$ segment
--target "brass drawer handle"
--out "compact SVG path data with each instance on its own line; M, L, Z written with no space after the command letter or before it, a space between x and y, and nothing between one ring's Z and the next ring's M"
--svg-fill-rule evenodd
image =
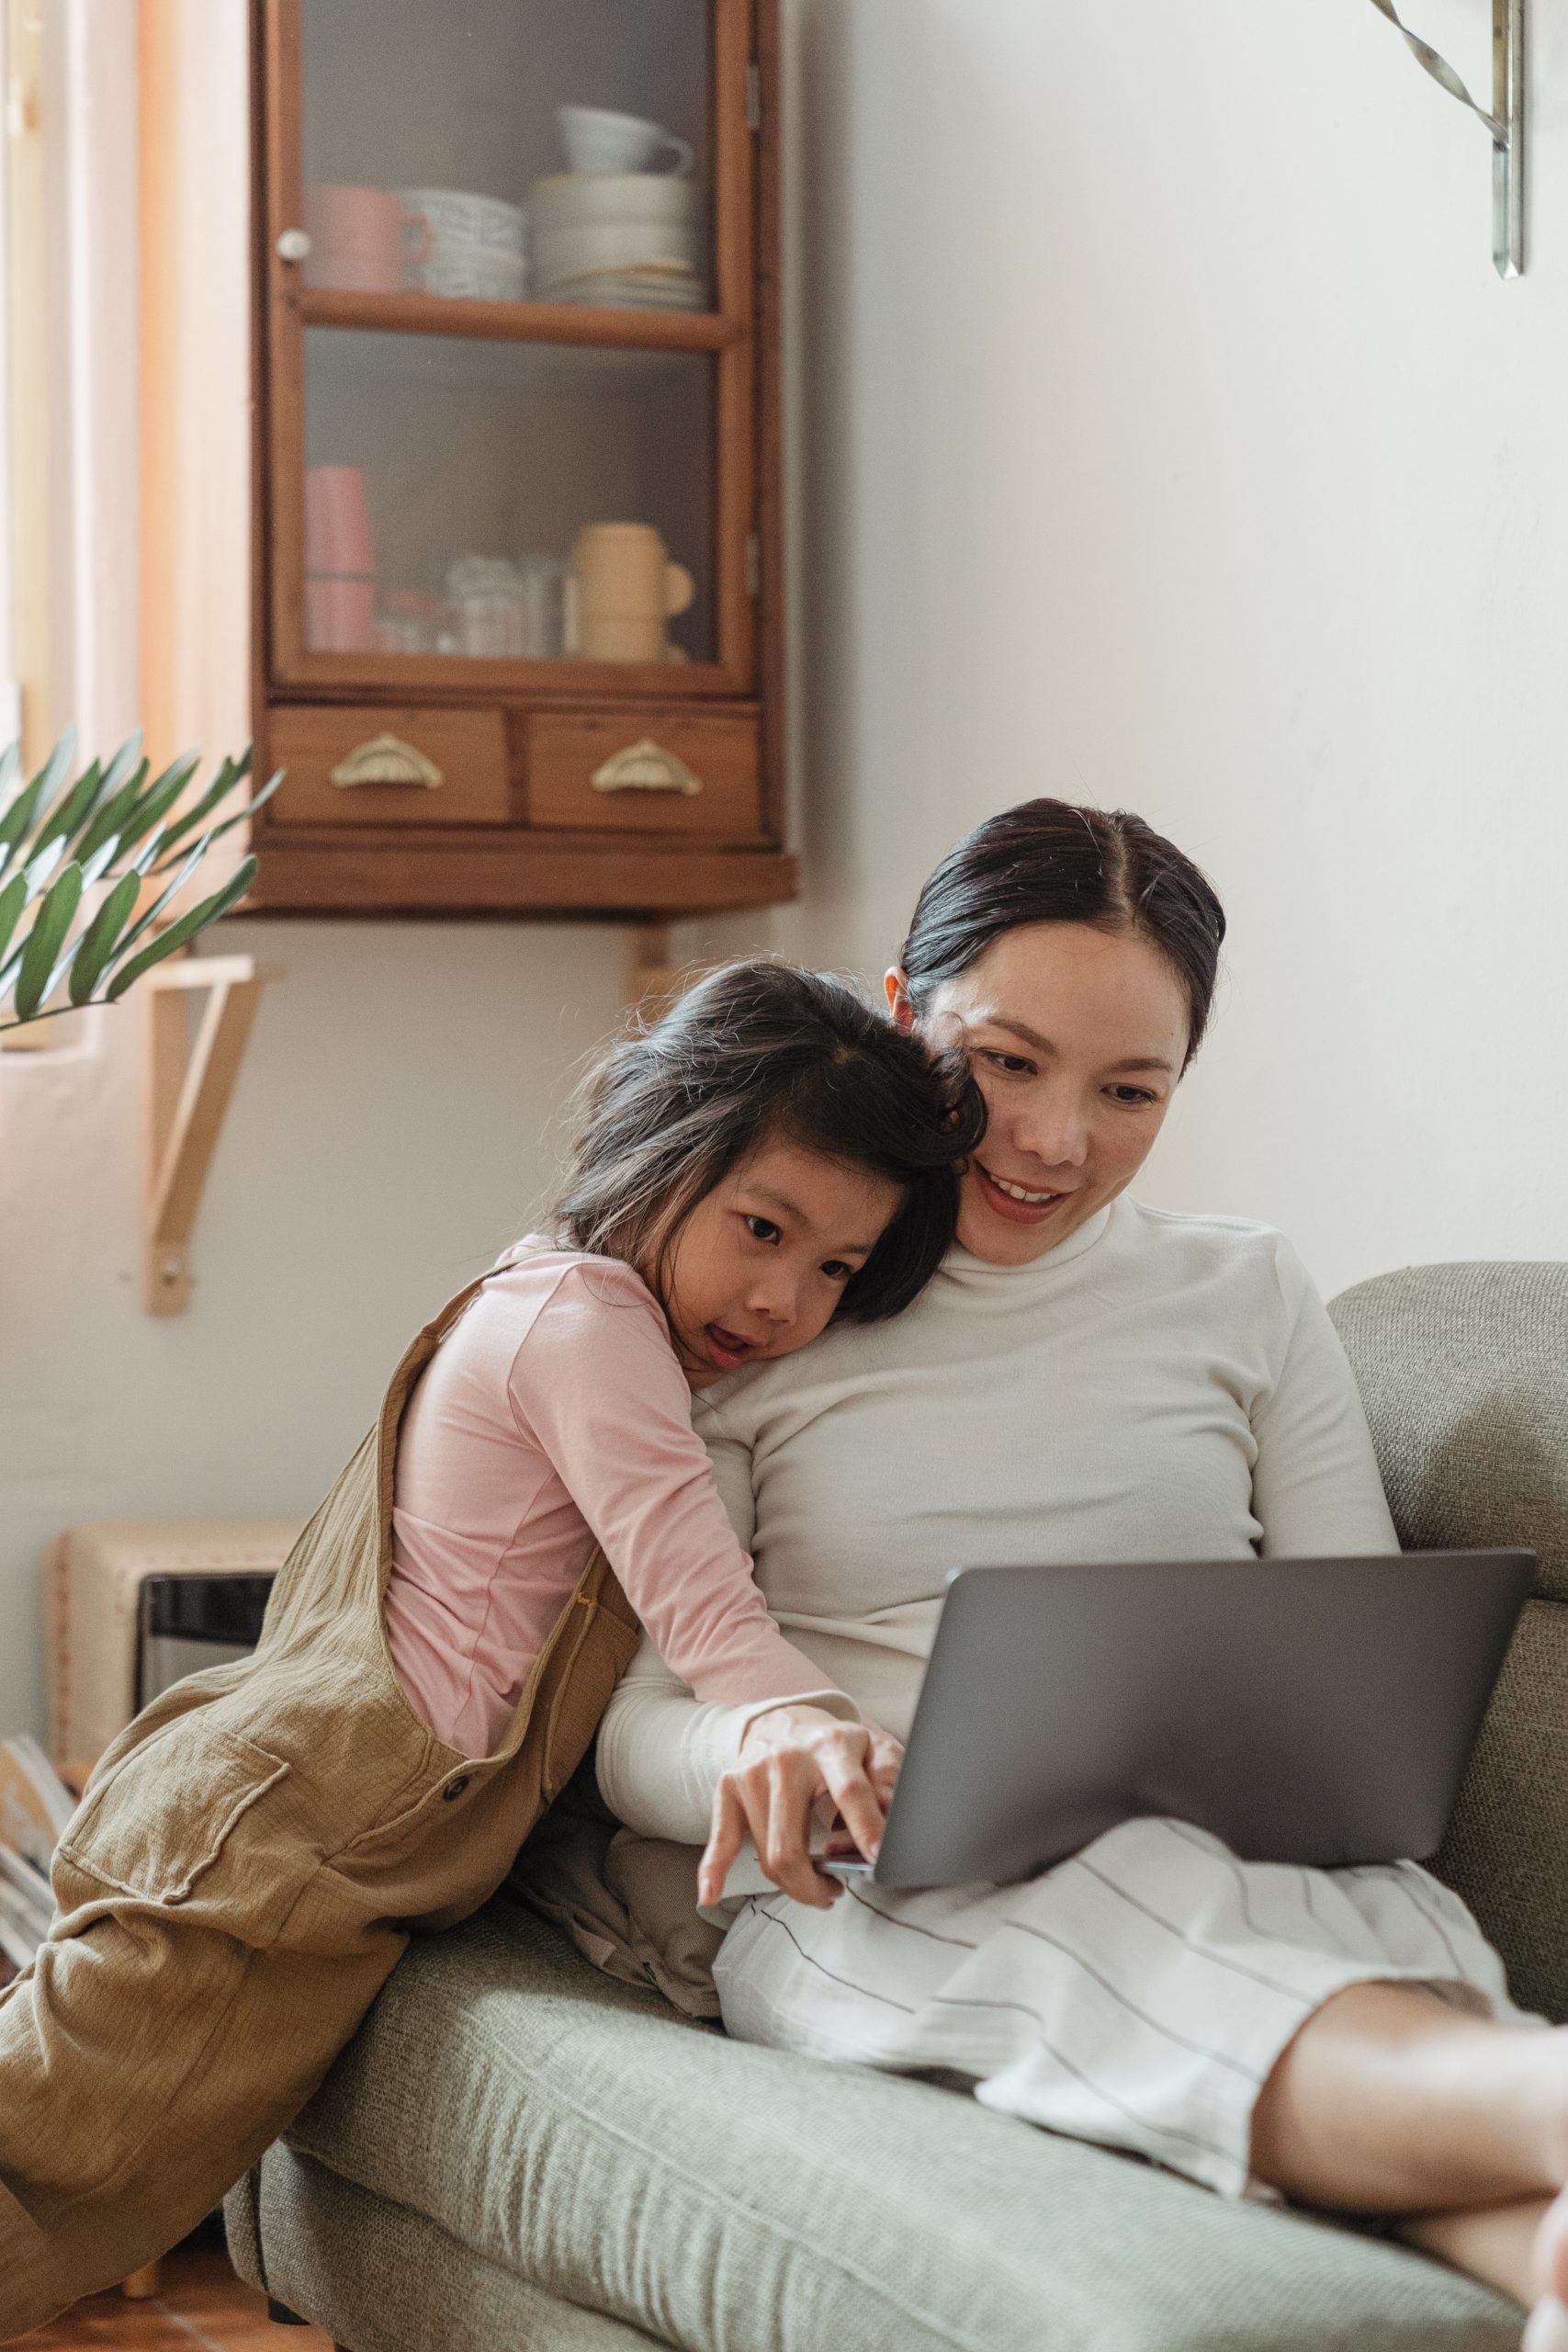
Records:
M676 755L658 745L652 739L646 738L613 754L592 775L592 789L605 793L627 791L671 792L691 797L703 791L702 779Z
M372 786L435 789L444 784L443 772L425 754L389 732L384 732L355 747L330 772L330 784L340 788Z

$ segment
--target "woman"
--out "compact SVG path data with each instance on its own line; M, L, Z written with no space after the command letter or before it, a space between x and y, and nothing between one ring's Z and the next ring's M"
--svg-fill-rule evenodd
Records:
M874 1852L949 1569L960 1564L1374 1553L1397 1549L1351 1373L1304 1270L1280 1236L1234 1219L1163 1216L1126 1197L1207 1024L1224 922L1197 868L1139 820L1040 799L982 824L926 885L887 996L897 1022L966 1050L987 1102L989 1129L964 1179L958 1247L908 1313L874 1331L831 1333L787 1363L740 1372L701 1400L695 1418L774 1616L867 1719L852 1727L806 1706L745 1711L695 1703L646 1647L611 1704L598 1751L604 1794L636 1832L708 1845L701 1891L733 1915L715 1972L727 2026L738 2037L895 2068L944 2068L970 2075L983 2102L1051 2128L1142 2154L1221 2190L1401 2217L1405 2235L1527 2301L1550 2199L1568 2177L1568 2036L1522 2030L1498 1960L1459 1900L1415 1864L1329 1872L1237 1862L1214 1839L1177 1822L1131 1821L1024 1888L838 1892L810 1867L811 1809L829 1796L863 1850ZM746 1894L728 1872L750 1833L773 1891ZM1532 2352L1562 2316L1549 2297L1532 2324Z

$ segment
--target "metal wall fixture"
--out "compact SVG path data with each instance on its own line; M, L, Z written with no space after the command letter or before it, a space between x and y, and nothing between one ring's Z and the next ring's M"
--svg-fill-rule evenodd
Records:
M1470 109L1487 127L1493 141L1493 248L1496 272L1506 279L1521 276L1524 266L1525 150L1525 0L1493 0L1494 107L1490 113L1479 105L1450 64L1403 23L1392 0L1371 0L1371 4L1398 29L1424 69L1450 95Z

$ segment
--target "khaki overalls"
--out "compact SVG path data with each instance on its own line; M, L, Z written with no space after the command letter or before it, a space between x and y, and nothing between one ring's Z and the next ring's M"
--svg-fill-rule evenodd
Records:
M481 1284L472 1283L413 1341L396 1372L373 1430L301 1536L277 1580L254 1657L189 1677L158 1698L105 1752L58 1849L52 1879L59 1916L32 1968L0 1996L0 2342L163 2253L214 2207L310 2096L404 1950L411 1930L454 1926L497 1889L529 1831L580 1761L638 1635L636 1618L598 1552L538 1659L502 1747L486 1758L463 1758L419 1722L398 1686L382 1638L381 1599L389 1574L394 1458L402 1411L416 1377Z

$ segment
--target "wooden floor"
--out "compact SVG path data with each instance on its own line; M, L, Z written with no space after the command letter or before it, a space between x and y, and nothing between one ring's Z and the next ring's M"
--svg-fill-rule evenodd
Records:
M117 2290L83 2300L57 2321L20 2340L28 2352L332 2352L331 2337L314 2327L278 2327L267 2319L265 2297L238 2278L222 2251L186 2247L167 2257L161 2270L159 2294L146 2301L131 2301Z

